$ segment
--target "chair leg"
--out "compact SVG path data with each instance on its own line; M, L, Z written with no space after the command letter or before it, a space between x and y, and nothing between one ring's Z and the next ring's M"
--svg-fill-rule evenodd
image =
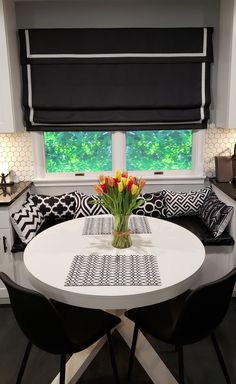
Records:
M60 384L64 384L65 382L65 371L66 359L66 355L62 354L61 356L60 363Z
M131 378L131 375L133 367L135 353L136 345L137 341L138 333L139 330L137 325L135 324L133 335L132 343L131 348L129 360L128 375L128 380L132 379Z
M112 343L111 336L110 332L108 332L107 335L109 347L110 354L112 367L113 371L114 379L116 384L119 384L119 379L118 374L117 367L114 354Z
M32 343L29 341L26 348L25 352L20 368L17 379L16 384L20 384L24 373L25 369L29 356L32 346Z
M231 384L231 381L224 361L223 356L219 347L219 345L216 338L215 334L212 332L211 336L213 344L215 350L220 364L225 378L227 383L227 384Z
M184 384L184 360L183 351L183 347L182 345L178 345L177 347L178 355L178 359L179 375L179 384Z

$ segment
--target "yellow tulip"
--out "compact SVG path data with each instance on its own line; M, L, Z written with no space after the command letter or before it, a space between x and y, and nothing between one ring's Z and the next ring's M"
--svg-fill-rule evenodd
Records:
M139 189L137 185L136 184L132 184L131 190L131 194L134 195L138 192Z
M124 187L126 187L129 181L129 178L123 177L122 176L121 180L123 183Z
M120 183L121 180L121 172L122 171L118 170L117 169L115 177L117 178Z
M118 184L118 191L121 192L123 191L124 187L123 183L121 180Z

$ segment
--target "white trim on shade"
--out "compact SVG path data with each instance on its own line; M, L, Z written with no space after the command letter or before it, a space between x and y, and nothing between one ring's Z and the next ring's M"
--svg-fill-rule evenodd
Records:
M25 29L26 48L27 58L67 58L79 58L83 59L94 58L149 58L182 57L205 57L207 52L207 28L203 28L203 52L188 53L184 52L180 53L137 53L134 52L130 53L101 53L103 54L96 53L90 54L86 53L72 54L31 54L30 49L30 44L29 31Z

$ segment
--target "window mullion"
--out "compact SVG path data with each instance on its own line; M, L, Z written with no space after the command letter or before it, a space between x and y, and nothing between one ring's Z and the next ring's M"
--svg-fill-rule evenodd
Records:
M126 137L125 132L124 132L117 131L112 133L112 165L113 171L114 173L117 169L124 170L126 169Z

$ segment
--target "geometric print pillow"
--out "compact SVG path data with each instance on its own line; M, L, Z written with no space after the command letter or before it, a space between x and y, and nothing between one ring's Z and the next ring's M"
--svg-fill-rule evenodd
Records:
M149 216L158 218L165 217L166 217L166 209L164 195L163 191L159 191L161 192L151 193L146 193L140 196L141 197L145 200L144 204L140 206L132 212L134 214L144 216Z
M212 187L207 187L198 191L186 192L181 192L169 191L165 190L163 191L165 200L166 210L166 217L182 216L191 215L197 215L200 208L210 192L212 191Z
M232 217L233 213L233 207L227 206L224 202L220 201L214 192L212 191L204 202L199 211L199 216L207 227L208 227L210 231L214 237L218 237L222 233L223 233L226 227L230 221Z
M29 199L27 203L23 205L21 209L17 212L16 212L11 215L11 221L15 230L22 242L27 244L37 233L41 226L45 220L42 213L40 212L39 208L35 205L33 201Z
M107 209L100 205L96 204L90 204L91 200L97 199L99 197L96 195L89 195L91 196L82 193L76 192L75 191L75 196L76 204L74 218L78 218L88 216L104 214L108 214L110 213Z
M28 198L32 200L39 209L45 218L64 219L71 219L74 217L76 201L75 200L75 196L74 191L70 193L65 193L61 195L57 196L37 195L38 194L33 195L29 195Z

